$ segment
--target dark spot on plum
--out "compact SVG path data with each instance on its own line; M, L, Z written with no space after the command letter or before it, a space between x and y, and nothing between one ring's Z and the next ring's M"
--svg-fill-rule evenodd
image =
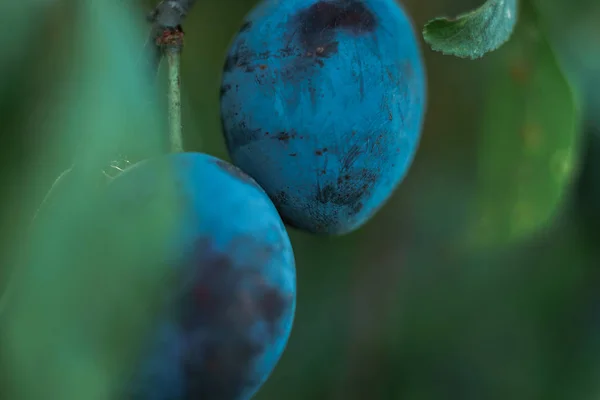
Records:
M280 132L276 135L275 135L273 139L275 139L286 144L288 143L290 139L295 139L297 136L298 135L294 132L289 133L287 132Z
M255 66L251 64L252 54L245 45L240 45L226 57L225 63L223 69L225 73L232 71L235 68L242 68L246 72L254 72Z
M242 33L243 33L249 30L252 26L252 22L248 21L247 21L240 27L239 32Z
M239 398L240 394L248 387L253 386L257 383L248 378L244 368L240 367L260 353L262 349L260 345L248 341L237 343L226 350L220 348L218 340L213 340L214 344L205 344L204 354L200 354L197 358L203 357L206 361L199 363L192 359L184 366L185 373L188 377L186 381L186 398L195 399L208 399L212 400L229 399L233 400Z
M226 251L217 251L209 239L201 239L197 243L190 261L190 273L187 280L188 285L181 294L188 308L176 310L186 340L189 345L189 354L184 360L186 391L184 398L197 398L213 400L236 399L248 388L256 385L252 371L252 362L278 333L277 327L280 319L291 305L293 300L291 296L266 283L259 272L260 265L252 266L260 263L249 257L250 266L236 265ZM257 340L251 336L251 329L257 322L264 322L271 337L262 338ZM246 243L252 248L256 247L255 239L248 235L232 242L231 248Z
M231 117L231 113L227 114L223 114L221 118L222 120L223 132L225 132L227 140L226 140L228 149L230 153L255 141L260 139L262 136L262 130L259 128L254 129L247 126L246 122L242 120L232 126L228 126L227 121L234 121L237 119Z
M350 215L354 215L359 211L355 211L362 198L369 195L378 180L378 173L365 169L360 170L346 174L350 177L347 179L341 179L341 176L337 178L336 184L330 183L322 187L318 187L316 195L316 200L322 204L331 203L342 206L351 206Z
M240 181L244 182L253 186L260 187L255 180L241 170L237 167L223 160L218 159L213 162L221 168L221 169Z
M287 193L283 191L279 191L276 195L273 196L273 201L278 205L286 205L289 203L289 199Z
M310 86L308 88L309 93L311 102L314 105L316 105L317 98L316 89L312 84L311 80L309 80L309 84Z
M285 132L281 132L276 136L277 140L282 141L287 143L289 140L291 136L287 133Z
M262 310L264 319L271 330L275 328L279 320L284 313L286 308L290 302L291 298L285 299L279 290L267 286L264 290L263 295L260 301L260 309ZM276 335L277 331L272 331L270 335Z
M360 146L354 143L346 153L342 161L342 170L344 171L348 171L356 161L362 152Z
M221 98L228 93L231 89L231 85L229 84L225 84L221 86L220 91L220 96Z
M225 63L223 68L224 72L230 72L236 66L237 60L235 56L236 55L228 55L226 58Z
M326 49L334 43L335 30L344 30L357 35L374 31L377 26L376 16L359 0L336 0L334 1L320 1L297 14L297 19L301 27L300 32L300 41L307 51L315 51L319 48ZM329 54L337 52L337 44L328 51Z
M294 157L298 156L297 155L297 153L290 153L289 156Z
M317 191L317 195L316 197L317 201L321 202L322 203L327 203L332 202L332 199L337 196L335 192L336 189L334 185L330 184L329 184L322 188L320 186Z
M357 214L362 210L364 206L362 202L359 202L353 206L352 210L352 214L355 215Z
M265 51L258 54L257 60L268 60L271 56L271 52L269 51Z

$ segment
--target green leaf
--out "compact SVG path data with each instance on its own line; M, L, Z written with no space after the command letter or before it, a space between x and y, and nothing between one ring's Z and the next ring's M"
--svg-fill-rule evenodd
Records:
M23 0L18 2L10 1L0 1L0 26L2 26L3 33L0 37L0 47L3 53L0 59L0 93L8 80L9 74L18 70L21 66L25 56L30 49L30 45L40 31L40 25L43 25L44 18L54 2L46 0Z
M527 14L524 9L515 36L511 42L490 59L489 83L479 146L477 171L479 180L475 218L471 227L470 236L472 243L488 245L500 245L523 239L548 226L557 215L576 172L579 152L581 114L577 99L538 23L536 15L529 9Z
M517 0L488 0L485 4L473 11L461 15L455 19L445 18L437 18L430 21L425 25L423 32L424 39L434 51L438 51L444 54L473 59L480 58L485 54L498 48L509 39L513 31L517 18Z
M79 147L73 167L58 179L33 227L31 243L27 243L27 259L23 261L11 283L12 291L0 320L0 364L10 365L10 369L1 369L0 381L10 382L10 393L4 397L16 400L33 400L50 397L60 399L114 399L141 336L140 332L159 298L156 290L163 270L143 262L155 256L156 242L163 242L169 231L160 210L152 210L145 221L139 221L145 232L131 238L132 231L110 230L113 225L120 227L119 220L107 218L98 190L106 178L102 170L128 146L147 156L162 153L166 139L166 118L158 103L150 72L141 61L141 51L148 33L143 24L144 13L132 7L132 2L117 0L82 0L71 2L73 21L72 35L68 39L72 47L56 97L43 105L54 118L44 124L47 136L56 140L54 149L43 149L53 153L62 148L72 149L74 141ZM172 179L166 174L156 179L155 187L168 202L172 193ZM24 176L35 177L34 170L22 172ZM132 262L130 255L136 255L141 262ZM140 249L139 243L147 244L147 249Z

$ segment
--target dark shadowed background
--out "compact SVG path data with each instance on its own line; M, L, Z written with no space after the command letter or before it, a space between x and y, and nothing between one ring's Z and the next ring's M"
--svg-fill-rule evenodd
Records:
M464 60L432 52L422 43L428 74L428 110L420 148L409 174L389 203L363 229L344 237L318 237L290 230L297 261L298 303L294 328L285 354L256 399L276 399L537 400L594 400L600 396L600 3L593 0L550 0L536 3L539 19L535 32L521 27L507 45L477 61ZM5 286L14 257L33 213L56 177L69 166L77 150L76 146L55 148L45 126L64 63L65 46L72 38L70 7L58 1L40 18L21 21L35 28L26 42L19 32L0 32L13 43L23 39L19 54L0 53L0 59L9 60L0 71L0 246L0 289ZM227 46L254 0L200 0L185 22L186 39L182 79L185 142L188 149L227 158L220 125L218 102L221 70ZM455 15L480 5L481 0L403 0L419 31L428 19L443 15ZM568 161L558 161L549 174L525 172L539 147L550 163L566 143L573 143ZM541 35L549 40L550 48L529 44ZM525 199L505 194L516 187L523 188ZM140 15L154 3L148 0L140 5ZM516 115L523 109L534 114Z

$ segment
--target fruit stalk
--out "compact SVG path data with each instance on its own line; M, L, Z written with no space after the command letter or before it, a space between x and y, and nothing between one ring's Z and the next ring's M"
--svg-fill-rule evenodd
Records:
M167 61L168 69L168 103L169 125L169 136L171 152L175 153L183 151L182 127L181 108L180 73L180 58L183 46L183 30L179 27L166 29L163 31L162 35L158 37L156 41Z
M172 152L183 152L180 84L180 57L183 46L183 32L181 25L194 4L196 0L162 0L158 4L147 19L152 23L151 35L154 39L154 51L152 57L153 68L157 70L162 56L168 59L168 67L169 137Z
M153 49L147 52L149 59L148 61L153 69L157 72L163 53L161 46L156 39L160 38L165 31L172 30L181 27L182 23L194 4L196 0L161 0L148 16L148 20L152 25L149 43L154 43Z
M183 152L182 128L181 107L180 76L180 51L172 48L167 48L165 54L168 64L168 91L169 113L169 133L171 152Z

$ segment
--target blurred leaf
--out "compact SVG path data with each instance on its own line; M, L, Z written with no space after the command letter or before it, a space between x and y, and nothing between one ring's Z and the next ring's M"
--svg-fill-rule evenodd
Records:
M443 18L437 18L430 21L425 25L423 32L424 38L434 51L439 51L447 55L453 55L458 57L475 59L481 57L486 53L497 49L509 39L513 31L517 17L517 0L488 0L485 4L473 11L461 15L455 19Z
M537 18L532 9L524 9L514 39L490 61L491 65L487 95L486 110L483 116L477 169L479 181L475 220L468 235L473 243L500 244L525 237L546 226L556 215L573 178L578 158L580 111L570 86L558 65L555 57L545 37L539 28Z
M475 254L444 254L431 246L426 237L409 248L406 274L398 287L397 308L387 332L389 346L386 354L399 371L392 368L388 375L388 385L397 385L399 393L393 398L411 398L403 392L414 385L416 390L429 389L434 392L427 399L565 399L579 399L584 397L569 396L548 396L546 390L551 379L557 380L554 371L563 376L569 373L561 356L573 354L575 345L568 336L576 334L573 318L581 307L582 284L589 280L586 262L590 254L582 240L581 229L569 222L561 225L541 237L507 249L495 249ZM370 382L371 386L387 384L383 382Z
M600 124L600 75L600 51L598 51L598 43L600 39L600 25L597 21L600 17L600 3L594 0L556 1L548 1L536 0L534 2L547 29L551 43L556 52L557 57L571 81L576 87L578 94L584 96L584 105L587 116L590 120Z
M18 1L4 1L0 2L0 24L3 28L3 34L0 35L0 46L2 53L0 60L0 93L3 89L3 85L10 81L6 78L9 73L18 69L24 55L28 52L30 43L34 38L44 17L50 6L54 5L58 2L54 0L22 0Z
M17 288L2 318L2 362L11 366L1 371L12 390L8 398L15 400L35 400L48 397L69 400L112 398L122 376L121 365L139 340L140 331L130 331L152 306L150 279L158 280L154 270L146 269L146 275L140 275L140 263L107 263L109 255L116 261L130 250L124 236L116 235L115 240L123 240L119 249L101 247L109 242L102 236L114 221L106 219L100 201L97 179L105 179L102 169L122 151L123 146L141 148L145 155L158 154L163 150L164 113L156 106L156 96L149 73L140 62L140 52L144 42L143 14L136 14L130 3L117 0L71 1L76 17L72 31L73 49L64 72L68 80L55 100L43 105L53 110L54 120L46 124L47 135L58 140L56 148L71 148L71 141L77 141L79 148L74 167L58 179L44 208L44 217L36 221L27 258L13 283ZM151 218L143 225L154 239L158 234L153 231L155 219ZM160 192L169 178L155 182ZM143 255L153 257L152 250Z
M596 122L592 123L587 120L584 131L584 151L581 162L581 172L577 182L576 197L577 208L582 220L582 224L586 227L589 241L596 244L600 239L600 127ZM595 115L591 118L597 118Z

